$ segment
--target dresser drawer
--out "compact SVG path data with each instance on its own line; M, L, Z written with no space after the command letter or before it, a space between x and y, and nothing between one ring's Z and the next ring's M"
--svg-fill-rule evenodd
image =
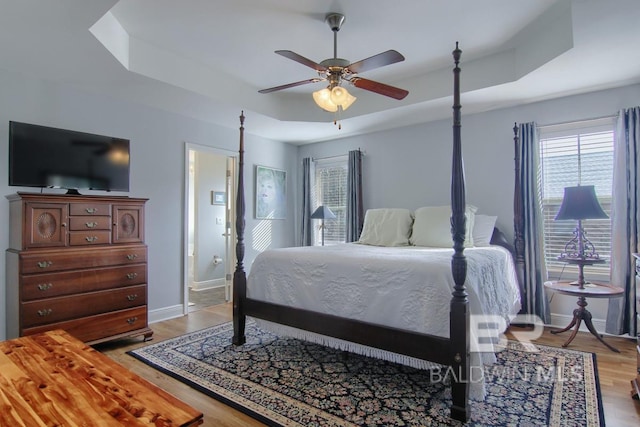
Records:
M19 253L20 261L20 274L44 273L76 269L93 268L120 265L143 263L147 261L147 248L143 245L114 247L95 249L68 249L64 251L49 250L25 252Z
M136 264L122 266L53 273L21 276L22 289L21 300L26 301L108 289L147 283L147 264Z
M70 215L77 216L95 215L96 216L111 216L111 204L107 203L91 202L85 203L71 203L69 211Z
M69 233L69 242L70 246L102 245L109 244L111 243L111 231L101 230L89 230L85 231L73 231Z
M104 337L114 336L147 327L147 306L142 306L136 308L111 312L67 321L48 324L23 330L23 335L30 335L55 329L63 329L81 341L88 342L98 340Z
M70 231L97 230L111 230L111 216L73 216L69 218Z
M124 309L146 304L146 285L138 285L131 287L52 298L22 303L23 328L33 327L38 325L83 317L110 311Z

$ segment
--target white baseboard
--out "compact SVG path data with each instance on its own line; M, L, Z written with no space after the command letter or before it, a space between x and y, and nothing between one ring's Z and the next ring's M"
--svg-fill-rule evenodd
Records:
M226 285L226 278L217 278L219 279L206 280L208 281L193 282L190 284L191 290L195 291L199 291L206 290L213 288L221 287Z
M149 310L148 315L148 323L154 323L175 318L179 317L184 316L184 308L182 304L153 310Z
M562 329L569 325L573 318L573 315L567 315L551 313L551 320L550 324L544 326ZM606 319L600 319L592 318L592 323L595 328L597 332L603 335L609 335L604 332L606 327ZM579 331L584 332L590 333L582 321ZM566 333L568 334L571 332L567 331Z

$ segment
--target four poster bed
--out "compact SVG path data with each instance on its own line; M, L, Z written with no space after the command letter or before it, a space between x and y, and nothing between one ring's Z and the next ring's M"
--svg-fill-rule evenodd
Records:
M477 313L473 307L476 300L481 299L487 276L475 262L482 252L494 252L488 264L500 264L505 258L505 274L516 277L515 269L508 268L512 260L512 247L496 228L490 241L492 245L499 245L509 250L501 253L494 248L467 249L472 262L468 267L465 253L466 221L465 188L461 142L459 63L461 52L457 45L454 51L453 142L450 227L453 244L453 256L450 245L447 250L428 248L382 248L382 255L370 247L355 243L333 256L333 264L327 252L320 252L319 248L306 250L332 269L355 267L362 271L367 256L376 260L371 266L365 283L369 286L370 280L381 272L399 265L405 270L410 269L409 258L414 262L422 257L446 258L446 275L440 262L436 280L442 282L450 305L442 304L442 289L439 300L431 294L421 297L409 296L408 301L423 302L433 298L449 316L448 331L434 333L434 329L407 328L387 323L383 325L366 317L339 315L340 310L331 311L331 304L339 304L335 300L329 304L329 309L323 312L293 301L291 288L285 286L279 301L252 288L248 294L247 279L243 264L245 215L243 167L244 169L244 115L241 116L238 174L238 193L236 210L237 262L233 285L233 345L244 345L246 316L348 343L407 357L412 360L427 361L443 366L451 373L452 418L464 421L470 419L470 403L471 369L473 356L470 350L471 341L470 314ZM280 271L297 269L308 276L313 276L317 269L306 258L300 265L279 264ZM266 278L260 283L279 282L290 284L299 279L285 278L276 270L263 274ZM407 307L394 307L390 301L384 301L371 311L399 314L405 311ZM252 268L251 278L255 273L257 283L261 267L273 264L273 258L257 259ZM519 291L517 305L508 299L502 304L503 316L517 313L519 306ZM285 262L299 259L286 250L274 250ZM472 278L479 275L478 286L466 289L467 269ZM433 312L440 325L447 324L442 316ZM396 278L396 289L409 280ZM340 270L340 276L351 277L348 272ZM510 293L497 288L493 294ZM362 251L364 259L353 258ZM361 297L357 292L353 296L353 302ZM343 283L334 287L339 293ZM404 258L394 258L399 251ZM343 267L336 266L342 260ZM491 305L496 299L489 298Z

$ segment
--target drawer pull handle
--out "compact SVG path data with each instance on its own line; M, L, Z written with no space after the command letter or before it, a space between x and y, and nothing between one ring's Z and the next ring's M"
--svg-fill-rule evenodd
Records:
M52 288L53 286L53 284L51 283L45 283L43 284L38 284L37 287L40 291L46 291Z
M126 277L131 280L132 279L136 278L137 277L137 273L133 272L135 273L130 273L126 274Z
M40 261L36 263L39 268L46 268L50 267L53 263L50 261Z
M127 318L127 323L131 325L135 323L137 321L137 317Z
M84 239L88 242L92 243L97 241L98 239L98 237L96 236L89 236L85 237L86 238Z
M52 309L45 309L41 310L38 310L37 313L40 317L44 317L48 316L52 313Z
M97 208L86 208L86 212L90 214L96 213L97 212Z
M127 299L130 301L135 301L133 300L137 299L138 295L136 294L130 294L132 295L127 295Z
M89 228L94 228L99 225L98 224L97 222L89 222L85 223L86 227Z
M133 260L137 258L137 254L127 254L126 256L128 260Z

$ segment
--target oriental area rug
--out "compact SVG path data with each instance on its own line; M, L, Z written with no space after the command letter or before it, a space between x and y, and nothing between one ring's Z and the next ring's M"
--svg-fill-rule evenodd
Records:
M502 351L497 352L497 363L484 367L485 401L472 401L472 419L465 424L449 419L450 389L434 371L425 371L325 347L296 339L280 337L260 329L251 321L247 321L247 344L237 347L231 345L232 323L226 323L133 350L129 354L165 373L271 426L564 426L604 426L604 416L594 354L545 346L536 346L537 352L529 351L516 342L509 342Z

